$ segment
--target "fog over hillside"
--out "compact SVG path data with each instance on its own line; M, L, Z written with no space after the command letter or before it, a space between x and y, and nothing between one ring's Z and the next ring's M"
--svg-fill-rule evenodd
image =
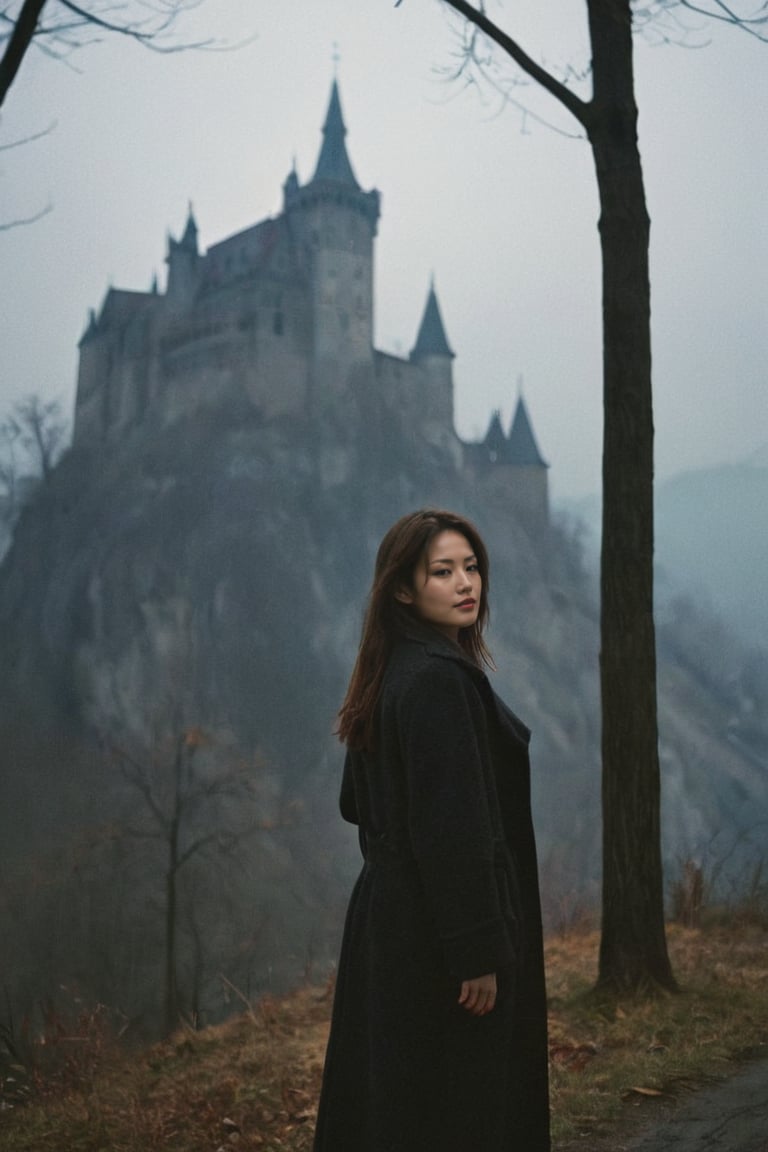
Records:
M600 833L598 615L595 585L575 535L555 527L536 537L467 483L446 455L391 437L385 457L376 453L377 429L362 424L354 435L297 422L265 422L256 412L233 408L198 414L156 433L128 436L108 451L72 451L24 511L0 573L0 753L6 800L1 817L4 972L15 1003L27 1006L69 978L151 1031L158 1017L164 942L162 909L169 839L157 812L180 795L185 805L178 852L190 859L178 873L178 952L184 1009L211 1020L228 1010L227 980L250 993L280 986L326 967L336 951L341 912L359 859L354 838L335 813L342 752L330 732L354 655L376 545L385 527L403 510L427 503L451 505L476 519L492 553L492 643L500 692L533 729L534 801L547 915L554 925L597 902ZM664 790L664 850L670 878L688 855L727 854L739 869L763 841L768 671L736 646L713 654L696 608L671 614L660 629L660 721ZM323 482L315 468L317 442L332 434L343 479Z
M723 619L724 623L735 628L746 645L768 646L768 446L741 462L684 472L656 485L656 538L657 602L661 607L672 597L687 595ZM598 563L600 498L589 497L573 502L560 502L563 511L586 525L585 548L592 564Z

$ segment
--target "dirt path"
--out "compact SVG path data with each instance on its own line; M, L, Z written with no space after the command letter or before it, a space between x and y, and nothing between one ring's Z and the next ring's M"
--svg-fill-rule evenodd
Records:
M759 1059L745 1066L736 1076L698 1091L686 1101L678 1104L663 1121L624 1144L619 1143L615 1152L768 1152L768 1059Z
M745 1063L732 1077L713 1083L671 1103L653 1103L650 1113L644 1110L633 1116L628 1115L622 1129L607 1136L569 1143L561 1152L652 1152L768 1152L768 1055Z

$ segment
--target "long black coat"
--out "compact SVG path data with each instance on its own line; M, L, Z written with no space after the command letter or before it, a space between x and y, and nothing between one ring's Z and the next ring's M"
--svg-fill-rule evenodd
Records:
M529 731L494 694L485 676L450 641L437 634L402 639L390 659L382 689L376 754L348 754L341 796L342 816L359 825L364 864L347 913L315 1140L315 1152L546 1152L549 1148L546 1011L537 864L531 816L528 753ZM496 971L499 991L495 1009L486 1016L474 1017L457 1003L461 981Z

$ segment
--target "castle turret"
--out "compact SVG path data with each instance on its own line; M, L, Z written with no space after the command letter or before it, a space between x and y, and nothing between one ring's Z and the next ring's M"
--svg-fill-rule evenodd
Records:
M303 188L290 176L284 187L285 212L291 230L306 255L310 287L313 335L312 375L315 398L339 395L371 379L373 356L373 245L379 214L379 194L375 191L364 192L357 182L346 150L346 133L337 84L334 80L323 130L323 140L314 174Z
M536 441L523 397L519 395L507 443L507 461L514 466L546 470L548 466L541 455Z
M546 528L549 519L548 498L548 467L539 450L523 396L519 394L509 433L505 435L498 410L493 413L485 438L481 442L465 445L465 457L480 481L487 496L500 507L512 512L534 532L539 533Z
M328 109L323 127L323 140L314 175L313 181L329 180L359 188L348 155L345 142L346 130L342 114L337 82L334 78Z
M295 199L300 187L297 173L295 159L293 166L283 185L283 201L284 211L287 211Z
M508 442L502 426L500 411L496 409L492 416L486 436L482 446L487 455L487 459L490 464L507 462Z
M410 360L423 362L426 358L436 358L449 366L454 357L454 353L449 346L434 286L434 281L432 281L425 309L414 347L410 355Z
M168 272L166 295L169 302L174 308L186 308L193 302L199 285L199 271L200 257L198 249L198 228L190 205L185 229L180 241L169 235L167 256Z
M448 446L459 461L460 451L454 427L453 382L452 364L454 354L448 342L433 280L414 346L409 360L421 370L423 377L423 402L421 406L427 439L444 448Z

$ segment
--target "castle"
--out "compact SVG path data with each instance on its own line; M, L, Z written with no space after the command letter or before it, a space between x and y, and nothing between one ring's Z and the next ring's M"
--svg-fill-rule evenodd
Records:
M507 434L495 412L485 439L466 444L455 433L453 409L453 353L447 338L434 286L430 290L414 347L407 358L384 353L373 347L373 251L380 209L380 193L361 189L349 160L338 88L334 79L314 176L301 185L294 167L283 185L283 211L200 252L196 223L191 208L181 239L168 238L166 292L154 285L149 293L109 288L97 317L94 311L81 341L74 432L74 446L116 442L142 426L171 424L200 407L246 402L266 421L282 418L305 421L329 405L338 413L358 395L371 391L404 433L445 454L455 468L537 528L548 519L547 466L539 452L522 395Z

